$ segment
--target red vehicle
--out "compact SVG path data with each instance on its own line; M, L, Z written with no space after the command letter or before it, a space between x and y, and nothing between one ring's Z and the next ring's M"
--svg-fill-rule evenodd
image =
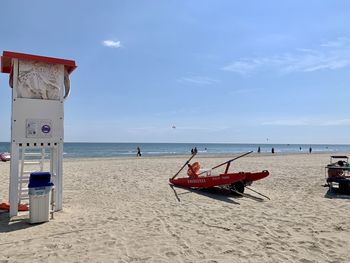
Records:
M262 179L268 176L269 172L266 170L259 172L250 173L252 172L245 172L231 173L228 171L231 163L232 162L237 159L252 153L252 151L227 161L214 167L209 170L204 171L200 172L200 164L197 162L190 164L191 159L197 154L193 154L191 157L172 178L168 179L170 183L176 186L188 188L209 188L217 186L229 188L233 192L243 193L246 186L251 185L252 182ZM211 175L211 171L225 165L226 165L224 172L217 175ZM183 170L186 165L188 166L187 177L181 178L176 178L179 173Z
M6 152L2 152L4 153L0 153L0 160L4 162L9 161L10 161L11 158L10 153Z

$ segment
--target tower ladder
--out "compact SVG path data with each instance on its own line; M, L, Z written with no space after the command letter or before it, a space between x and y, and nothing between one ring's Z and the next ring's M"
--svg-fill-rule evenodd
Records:
M42 172L44 168L44 164L46 155L45 148L38 149L34 150L35 149L27 148L23 147L20 156L20 166L18 182L18 203L20 204L25 200L29 201L28 187L30 174L33 172Z

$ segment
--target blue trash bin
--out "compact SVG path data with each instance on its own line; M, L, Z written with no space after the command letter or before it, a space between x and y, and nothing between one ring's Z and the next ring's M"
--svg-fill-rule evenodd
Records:
M30 174L28 187L29 191L29 211L30 223L38 223L45 222L49 221L50 207L50 195L53 184L51 181L51 174L48 172L34 172Z

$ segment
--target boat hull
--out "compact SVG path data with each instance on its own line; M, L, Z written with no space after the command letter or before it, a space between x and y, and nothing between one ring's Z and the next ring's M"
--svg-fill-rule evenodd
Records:
M268 176L269 174L270 173L266 170L264 170L260 172L248 173L243 173L245 174L245 178L244 181L247 182L251 182L255 181L260 180Z
M269 171L263 171L261 172L251 173L241 172L239 173L221 174L217 176L209 176L191 177L183 178L169 179L170 183L176 186L188 188L208 188L212 187L219 186L229 185L240 181L245 183L246 182L250 182L254 181L259 180L269 175Z

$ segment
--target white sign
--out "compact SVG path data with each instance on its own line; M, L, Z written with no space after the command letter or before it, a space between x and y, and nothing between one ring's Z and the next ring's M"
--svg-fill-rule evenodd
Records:
M26 137L29 138L51 138L52 136L52 121L47 119L27 119L26 122Z

